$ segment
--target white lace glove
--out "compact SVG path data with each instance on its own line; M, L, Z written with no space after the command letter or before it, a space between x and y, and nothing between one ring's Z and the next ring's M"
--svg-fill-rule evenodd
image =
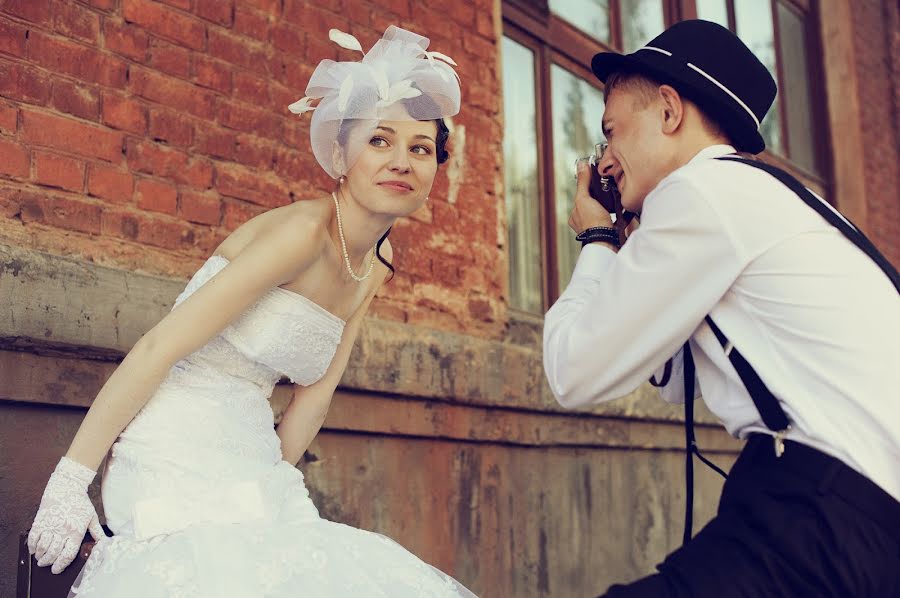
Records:
M106 537L87 491L96 473L87 467L63 456L52 474L44 491L38 511L28 536L27 542L30 553L36 555L40 568L52 564L51 572L58 575L73 561L79 550L86 530L97 540Z

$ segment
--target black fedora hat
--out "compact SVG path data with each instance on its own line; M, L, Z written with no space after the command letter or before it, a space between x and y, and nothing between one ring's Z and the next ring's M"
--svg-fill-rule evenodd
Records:
M728 134L737 149L756 154L765 149L765 143L759 131L760 123L773 103L777 90L776 83L766 67L737 36L727 29L715 23L701 20L690 20L677 23L633 53L625 55L609 52L599 53L592 58L592 71L604 84L611 73L625 71L644 74L661 83L670 85L694 102Z

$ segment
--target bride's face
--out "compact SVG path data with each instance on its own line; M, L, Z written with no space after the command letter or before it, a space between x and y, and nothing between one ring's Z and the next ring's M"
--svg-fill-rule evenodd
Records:
M437 170L436 146L437 126L433 121L398 120L394 121L381 121L369 137L352 168L348 172L344 185L356 200L374 212L402 216L413 212L422 206L431 190Z

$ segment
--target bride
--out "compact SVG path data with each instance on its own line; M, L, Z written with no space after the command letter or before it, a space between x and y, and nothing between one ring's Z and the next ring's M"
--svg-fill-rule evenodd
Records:
M87 528L99 540L69 595L81 598L182 596L449 597L473 595L455 580L424 563L387 537L321 519L295 466L321 426L368 307L380 285L393 273L388 233L393 222L425 204L439 164L445 161L448 130L441 118L458 113L461 92L451 58L427 50L428 39L392 26L359 62L321 61L311 79L306 97L288 107L296 114L314 110L310 131L316 161L338 182L332 195L276 208L249 221L233 232L194 275L167 316L139 340L96 397L68 451L51 475L27 541L39 564L59 574L73 559ZM295 383L292 401L276 431L268 398L282 374ZM107 523L116 535L106 538L86 491L107 452L101 488ZM354 37L332 29L330 38L344 48L363 52Z

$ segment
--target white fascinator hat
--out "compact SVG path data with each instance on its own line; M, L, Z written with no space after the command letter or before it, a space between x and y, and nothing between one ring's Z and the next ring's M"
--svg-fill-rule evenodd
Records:
M385 120L434 120L458 114L460 106L459 78L452 66L457 65L451 58L438 52L428 52L429 39L392 25L367 53L363 52L359 41L353 36L334 29L329 32L329 38L343 48L364 53L360 62L322 60L314 71L306 90L306 96L289 106L290 111L296 114L314 111L310 127L311 143L314 155L320 165L333 179L347 174L379 122Z

